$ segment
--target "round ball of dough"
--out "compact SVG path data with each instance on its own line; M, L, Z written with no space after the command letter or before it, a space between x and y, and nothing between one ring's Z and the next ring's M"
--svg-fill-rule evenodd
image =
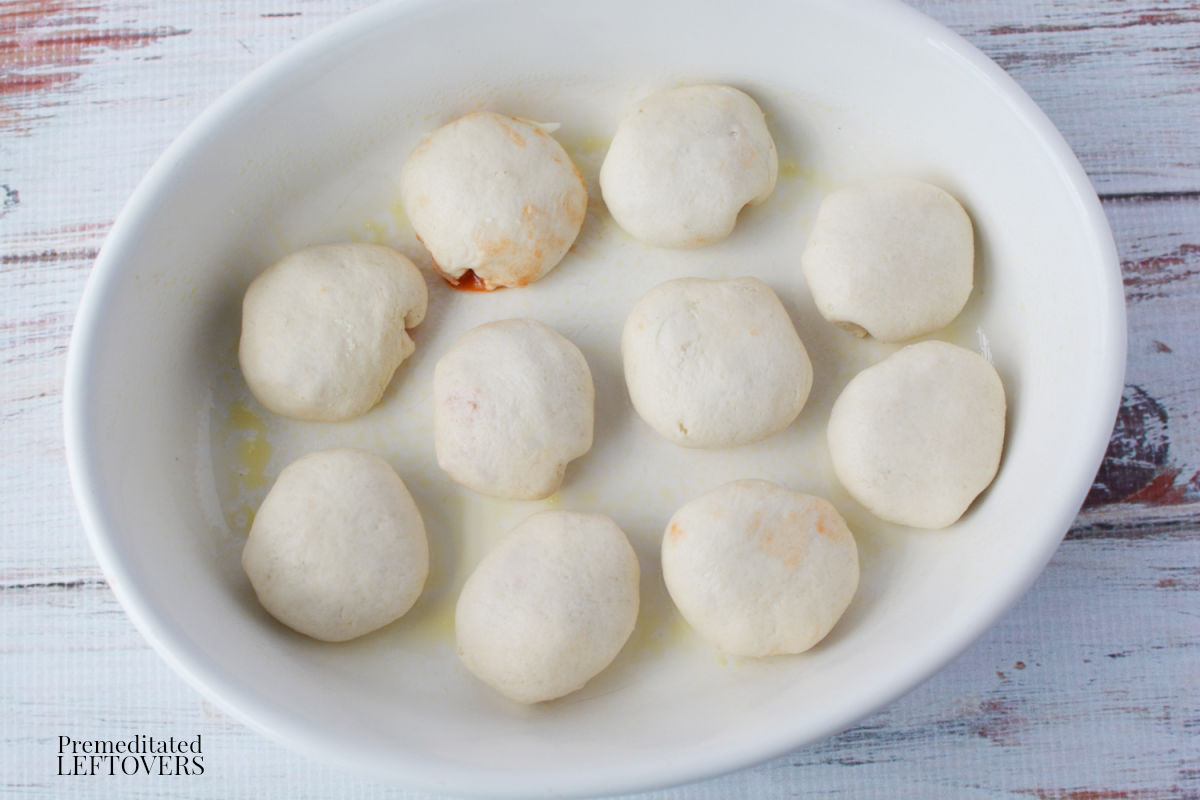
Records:
M291 463L280 474L256 514L242 556L243 567L260 602L273 617L294 630L323 641L345 641L373 631L401 617L413 606L425 585L429 560L426 533L420 513L402 480L386 461L368 452L343 448L311 453Z
M1004 440L1006 399L1001 381L991 363L972 351L940 341L929 341L907 346L852 378L835 402L828 425L828 443L835 473L849 493L878 517L907 526L942 529L956 521L991 482L998 469Z
M358 417L378 403L399 365L415 350L407 329L420 324L427 310L427 289L422 275L409 259L388 247L366 244L335 244L309 247L286 256L263 272L250 284L243 301L242 328L238 354L243 375L254 396L271 412L303 420L336 421Z
M553 493L562 484L566 463L586 453L592 446L594 411L594 386L585 357L568 339L540 322L523 318L487 323L465 333L437 363L434 374L434 408L435 448L439 466L457 482L482 494L509 499L541 499Z
M624 533L613 521L603 515L553 511L537 513L513 529L481 562L465 584L457 603L455 624L458 655L469 672L510 699L527 704L554 699L577 690L612 662L634 629L639 607L639 568L637 558Z
M686 447L724 447L754 442L785 429L796 417L806 402L812 383L812 366L804 346L780 300L768 286L753 277L719 281L687 277L663 283L647 292L637 303L625 323L621 345L626 380L633 405L642 419L667 440Z
M751 657L804 652L826 636L849 605L858 585L859 569L856 542L836 509L824 499L794 492L764 480L742 480L726 484L687 503L670 520L662 544L662 570L667 589L683 617L699 634L726 652Z
M778 169L777 151L760 108L748 95L729 86L702 85L664 91L643 99L618 126L600 172L601 195L614 219L626 232L644 243L663 247L686 248L712 244L729 236L743 207L765 201L774 190Z
M544 276L560 262L582 228L587 202L586 188L581 175L557 141L531 122L490 112L474 112L451 122L428 135L406 160L400 178L400 200L417 235L430 252L438 270L456 285L469 269L489 289L524 286Z
M898 342L938 330L953 320L960 313L972 290L974 259L973 229L969 216L954 197L937 187L911 179L891 179L843 189L826 197L821 204L802 258L802 268L817 308L826 319L859 335L867 334L881 341Z

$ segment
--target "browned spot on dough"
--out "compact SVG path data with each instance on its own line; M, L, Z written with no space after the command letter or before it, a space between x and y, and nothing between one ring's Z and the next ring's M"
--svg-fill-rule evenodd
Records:
M764 554L781 562L787 569L795 569L803 560L808 548L807 538L799 533L795 511L790 513L780 523L768 522L764 523L762 512L755 511L751 517L747 533L755 542L757 549Z
M668 539L672 542L677 542L685 536L685 531L674 521L669 524L667 535Z
M516 145L523 148L526 146L525 140L517 129L505 122L501 121L499 123L511 141ZM509 119L515 122L520 122L516 118L510 117Z
M489 259L495 259L515 253L518 249L517 244L510 238L506 236L498 236L493 238L483 241L477 243L482 255Z
M586 195L581 203L575 201L574 197L570 194L564 194L560 201L560 208L562 212L573 225L577 226L581 226L586 212Z

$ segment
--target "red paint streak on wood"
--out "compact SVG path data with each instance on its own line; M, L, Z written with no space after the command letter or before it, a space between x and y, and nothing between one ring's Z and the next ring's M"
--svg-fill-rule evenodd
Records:
M76 248L78 249L64 250L53 249L24 253L6 253L0 254L0 265L26 265L34 263L56 263L66 261L80 261L89 264L98 256L98 250L94 248Z
M26 130L21 112L49 106L41 97L67 88L82 75L78 70L68 68L90 64L103 52L145 47L168 37L186 34L189 30L166 27L149 29L117 28L97 28L102 6L73 3L65 0L19 0L8 4L0 15L0 102L0 130Z
M1100 30L1114 30L1148 26L1155 26L1175 24L1191 24L1200 23L1200 14L1171 11L1156 11L1148 13L1143 13L1132 19L1121 19L1122 13L1095 14L1095 22L1088 24L1058 24L1044 23L1032 25L1002 25L986 29L985 34L998 36L1011 35L1073 33Z
M1191 502L1200 490L1200 472L1195 473L1191 478L1181 485L1175 483L1180 473L1180 468L1171 467L1165 469L1153 478L1149 484L1125 498L1122 502L1129 503L1140 503L1158 505L1179 505Z
M1024 722L1017 713L1017 706L1013 701L1003 698L993 698L984 701L980 704L978 717L972 721L971 728L973 733L996 744L1007 746L1019 744L1017 735L1023 726Z
M6 26L24 21L39 19L49 13L62 13L67 4L64 0L59 0L55 2L31 2L27 1L10 3L0 10L0 25ZM74 8L74 12L95 12L100 10L101 6L96 5L78 6Z
M1153 297L1163 296L1171 285L1200 275L1200 244L1185 243L1180 245L1172 252L1134 261L1130 260L1122 262L1123 280L1129 299L1145 299Z
M1162 793L1155 790L1140 790L1092 789L1081 787L1054 789L1017 789L1017 793L1036 797L1040 800L1165 800L1176 795Z

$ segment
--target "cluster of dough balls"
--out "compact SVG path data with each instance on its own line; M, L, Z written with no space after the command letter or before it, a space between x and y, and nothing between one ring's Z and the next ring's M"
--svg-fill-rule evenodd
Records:
M996 475L1003 445L1006 403L1003 385L992 364L974 352L947 343L931 341L910 345L857 375L843 390L834 405L826 432L834 471L849 493L879 518L913 527L942 528L956 522ZM887 179L841 189L827 196L821 203L802 257L802 270L820 314L841 328L886 342L902 342L940 330L958 316L973 291L974 233L970 218L960 203L944 189L912 179Z
M661 547L663 578L677 609L700 635L728 653L752 657L805 652L826 637L852 602L859 581L858 547L844 520L828 501L761 480L740 480L707 492L679 508L666 528ZM389 624L414 606L429 572L428 544L422 518L402 480L383 459L360 450L335 449L310 454L285 467L255 516L243 554L243 566L263 607L285 625L317 639L342 642ZM639 562L622 529L603 515L550 510L528 517L491 550L467 580L456 606L456 642L460 661L480 680L519 704L549 701L579 689L613 661L635 628L639 604ZM759 441L788 427L803 409L814 379L808 352L778 296L761 281L748 277L730 280L678 279L654 287L635 304L624 325L620 353L635 412L662 437L683 447L730 447ZM249 388L268 410L298 419L336 421L360 415L378 403L393 375L415 347L407 332L426 316L427 292L422 274L407 258L384 246L345 244L308 247L277 262L254 280L245 295L239 358ZM826 433L835 473L851 495L880 518L916 527L945 527L958 519L997 473L1004 437L1005 395L995 368L979 355L941 341L906 347L852 379L834 404ZM560 263L581 230L588 200L583 179L561 146L536 122L479 111L457 119L427 135L402 166L399 193L416 233L449 283L473 279L488 289L526 286ZM595 392L588 364L576 345L539 321L512 318L478 326L462 336L437 362L434 375L434 430L438 465L457 483L488 496L521 500L546 498L560 487L567 465L592 446ZM849 187L824 198L800 262L819 313L836 325L889 343L937 331L958 316L973 288L974 236L970 218L951 194L906 178ZM749 96L728 86L703 85L663 91L639 102L619 125L599 174L604 201L617 224L650 245L681 248L712 244L729 236L743 207L765 201L775 186L779 161L761 109Z

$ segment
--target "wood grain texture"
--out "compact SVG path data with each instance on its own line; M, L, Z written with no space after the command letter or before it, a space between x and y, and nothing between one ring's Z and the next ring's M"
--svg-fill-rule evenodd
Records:
M1200 798L1200 210L1200 3L1144 0L917 0L912 4L958 31L1004 66L1060 126L1100 191L1123 260L1130 331L1126 394L1110 449L1086 508L1035 588L991 632L927 684L838 737L735 775L655 794L662 798L775 797L1034 797L1049 800L1119 798ZM409 795L299 757L228 718L184 684L145 644L114 599L85 544L67 484L61 430L61 383L72 318L92 262L121 206L159 153L219 93L289 44L367 4L357 0L119 0L12 0L0 4L0 389L0 601L6 625L2 644L0 790L12 797L403 797ZM56 735L111 736L128 732L204 737L208 771L198 779L65 779L53 774Z

